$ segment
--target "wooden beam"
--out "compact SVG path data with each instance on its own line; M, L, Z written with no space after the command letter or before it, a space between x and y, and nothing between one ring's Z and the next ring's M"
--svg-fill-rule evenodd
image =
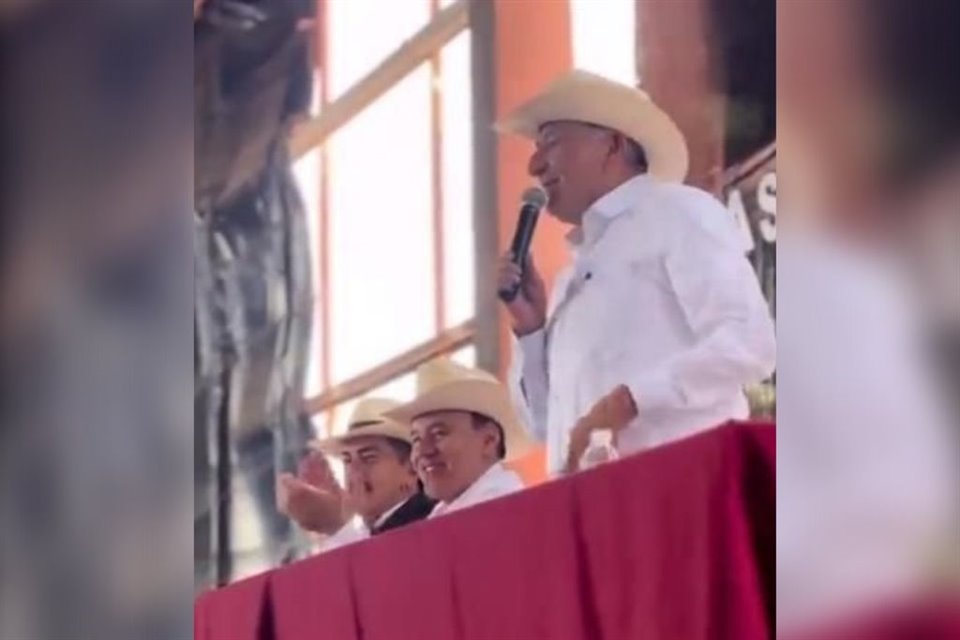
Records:
M499 253L499 238L497 136L490 124L497 120L496 91L495 9L492 2L470 2L471 52L471 73L473 116L472 137L473 171L473 223L475 291L475 317L477 321L476 350L476 364L480 368L496 374L505 369L501 367L501 309L496 294L496 275L492 266Z
M444 213L445 209L443 186L444 169L442 120L443 114L442 86L443 82L442 59L440 50L435 50L430 58L431 82L430 90L431 96L430 118L431 122L431 171L433 236L435 320L435 330L438 334L446 328L446 281ZM435 17L440 10L438 0L430 0L431 16Z
M310 416L326 410L336 405L360 396L391 381L397 377L415 369L420 365L440 355L454 351L472 342L476 332L475 321L472 320L441 333L436 337L350 380L328 389L319 395L304 401L303 409Z
M318 116L295 127L292 132L289 144L291 157L296 159L324 143L330 135L385 93L399 81L433 56L436 52L469 25L467 0L460 0L439 12L429 24L402 45L392 55L340 97L326 106Z
M318 151L319 160L318 187L317 235L314 246L318 256L318 281L317 312L321 331L319 336L313 336L320 349L319 365L322 388L326 388L330 384L332 367L332 327L331 292L332 274L331 229L329 173L329 148L321 147ZM325 0L317 2L316 59L318 97L320 101L320 112L324 111L329 103L330 56L329 20L329 5ZM327 436L336 416L336 410L332 407L325 423Z

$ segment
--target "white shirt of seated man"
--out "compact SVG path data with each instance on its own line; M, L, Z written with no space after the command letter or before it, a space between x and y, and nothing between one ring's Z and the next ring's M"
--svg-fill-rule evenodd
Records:
M503 463L521 456L530 451L532 444L513 407L506 387L493 376L482 370L465 367L442 358L423 364L417 371L417 398L412 402L386 414L392 419L410 424L412 448L411 460L427 495L439 502L429 517L433 518L520 490L525 486L519 475L505 467Z
M687 169L687 150L682 135L667 115L641 91L576 70L557 81L500 125L500 129L533 138L537 144L527 170L547 191L549 214L572 227L567 239L574 261L557 276L549 303L544 283L530 259L521 270L509 253L500 258L497 283L500 290L516 288L519 294L506 305L517 337L510 379L519 411L527 413L537 438L546 442L550 472L574 469L594 429L614 429L619 449L627 454L672 441L749 413L743 387L762 381L774 371L775 341L771 316L733 220L711 194L681 184Z

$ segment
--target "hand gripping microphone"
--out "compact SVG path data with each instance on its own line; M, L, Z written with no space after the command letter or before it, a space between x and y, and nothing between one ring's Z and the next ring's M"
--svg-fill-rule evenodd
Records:
M512 261L523 269L526 261L535 228L540 211L547 202L547 195L540 187L530 187L523 193L522 203L514 236L511 245ZM520 287L519 283L512 287L498 291L499 298L508 303L513 301L516 297Z

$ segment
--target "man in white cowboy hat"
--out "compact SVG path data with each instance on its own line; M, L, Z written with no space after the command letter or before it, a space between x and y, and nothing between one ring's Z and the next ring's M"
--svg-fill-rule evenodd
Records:
M420 491L417 478L410 461L410 433L407 427L385 417L382 413L399 405L396 401L369 397L358 402L351 416L345 433L313 443L314 450L301 465L301 478L286 474L280 478L278 489L278 507L309 532L333 535L323 541L321 550L326 551L425 518L435 504ZM339 456L345 466L345 492L337 483L325 459L324 454Z
M558 275L549 304L543 281L530 259L521 270L506 254L498 264L498 285L502 290L520 283L520 295L507 305L517 342L511 379L518 405L529 412L535 433L547 442L549 468L554 472L573 469L595 429L614 429L622 454L662 444L749 413L742 387L766 379L775 367L775 339L771 316L731 218L717 200L705 192L682 184L689 162L684 138L672 120L641 91L580 70L562 76L496 126L502 132L524 135L537 143L527 170L547 191L549 213L573 227L567 236L573 263Z
M412 440L412 461L428 496L439 501L430 517L435 517L505 495L523 488L524 484L518 474L504 467L503 462L517 458L530 450L531 443L515 412L507 388L493 376L481 370L462 366L444 358L423 364L417 371L417 395L414 401L390 411L385 415L410 425Z

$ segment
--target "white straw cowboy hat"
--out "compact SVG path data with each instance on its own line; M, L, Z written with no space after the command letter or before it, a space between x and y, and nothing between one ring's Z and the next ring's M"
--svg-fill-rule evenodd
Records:
M577 121L606 127L617 131L637 142L644 150L648 163L648 174L664 182L682 182L687 174L689 157L685 139L673 120L643 91L582 70L573 70L554 80L540 93L520 106L494 127L502 133L512 133L535 139L544 124L554 121Z
M409 423L419 416L438 411L464 411L477 413L487 417L499 424L503 432L507 460L513 460L529 452L533 444L517 416L508 392L504 385L489 373L478 369L465 367L444 358L439 358L421 365L416 372L417 398L413 401L387 412L387 416L401 422Z
M311 447L327 454L336 454L348 440L360 437L371 436L389 437L409 444L411 440L410 430L408 426L399 423L384 416L386 412L399 406L400 402L394 400L379 398L366 398L358 401L354 408L347 425L346 431L338 435L311 442Z

